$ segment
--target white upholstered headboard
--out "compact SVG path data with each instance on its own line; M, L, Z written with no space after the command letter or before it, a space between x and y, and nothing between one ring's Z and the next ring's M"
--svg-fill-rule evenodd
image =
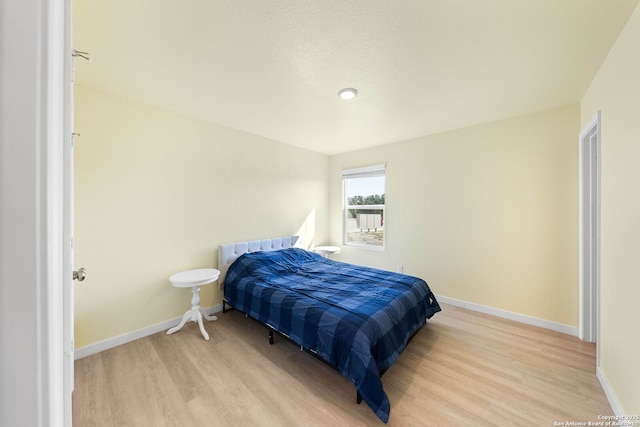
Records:
M242 254L260 251L270 251L294 247L300 236L286 236L282 237L262 240L258 240L225 244L219 245L218 260L218 269L220 272L218 283L219 288L222 289L226 276L227 271L230 265Z

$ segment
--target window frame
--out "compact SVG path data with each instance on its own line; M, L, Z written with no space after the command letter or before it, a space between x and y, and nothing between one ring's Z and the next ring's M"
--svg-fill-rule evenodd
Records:
M342 216L343 220L342 241L343 245L351 247L362 248L369 250L380 251L384 251L386 246L386 225L387 221L386 208L386 163L364 167L342 170ZM364 209L382 210L382 245L375 245L364 243L348 242L348 213L350 209ZM348 188L348 182L350 179L365 178L373 178L375 177L384 177L384 187L381 195L385 195L385 203L373 205L349 205L347 192Z

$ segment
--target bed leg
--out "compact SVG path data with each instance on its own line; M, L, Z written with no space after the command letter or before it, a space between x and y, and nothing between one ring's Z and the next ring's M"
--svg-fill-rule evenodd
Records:
M269 328L269 344L272 345L274 344L274 334L273 330Z
M229 305L224 298L222 301L222 312L225 313L234 310L233 306Z
M362 401L362 397L358 391L357 392L356 400L357 404L360 404Z

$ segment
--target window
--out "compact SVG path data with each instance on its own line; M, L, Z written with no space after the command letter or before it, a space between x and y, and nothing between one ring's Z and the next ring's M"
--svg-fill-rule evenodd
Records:
M344 211L343 244L351 246L356 246L382 250L385 242L385 164L361 168L345 170L341 173L343 179Z

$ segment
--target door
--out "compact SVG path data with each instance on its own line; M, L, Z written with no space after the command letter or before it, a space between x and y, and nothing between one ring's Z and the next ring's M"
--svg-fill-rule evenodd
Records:
M598 112L581 133L579 141L580 193L580 312L579 337L583 340L589 342L597 342L599 334L599 273L600 251L600 146L600 112Z

